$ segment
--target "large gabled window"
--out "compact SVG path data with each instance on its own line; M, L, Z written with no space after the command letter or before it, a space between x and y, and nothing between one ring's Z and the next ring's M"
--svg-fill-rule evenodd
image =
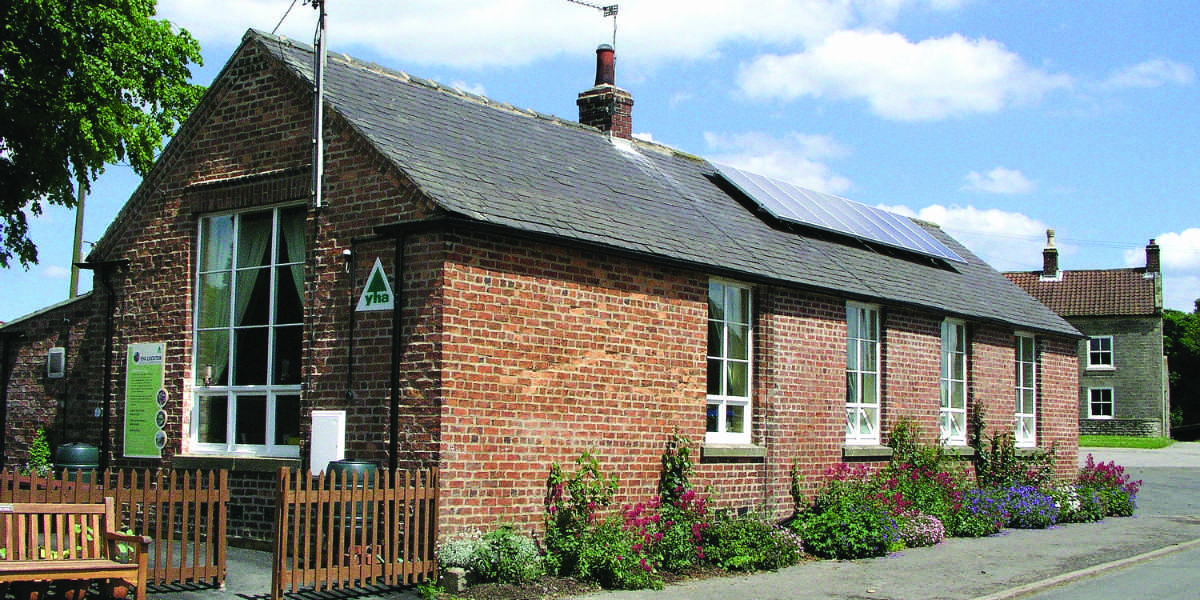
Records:
M847 303L846 440L846 444L878 444L880 440L880 320L878 307L854 303Z
M300 399L306 206L296 206L203 217L200 221L194 344L196 382L192 422L193 448L198 451L237 452L281 456L299 456Z
M967 415L967 341L965 322L953 319L945 319L942 324L941 336L942 340L941 360L942 364L941 384L940 432L942 441L949 445L967 445L966 427Z
M1015 338L1015 393L1016 397L1015 408L1015 443L1021 447L1032 447L1036 445L1036 396L1037 360L1035 338L1029 335L1018 334Z
M748 286L714 279L709 283L708 304L708 328L706 442L750 444L752 334L751 327L751 291Z

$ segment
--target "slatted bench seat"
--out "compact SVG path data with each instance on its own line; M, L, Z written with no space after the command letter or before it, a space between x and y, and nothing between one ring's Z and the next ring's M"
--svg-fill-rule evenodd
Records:
M123 580L135 591L137 600L145 600L148 568L148 548L150 537L118 533L113 498L106 498L103 504L22 503L0 504L0 582L55 580ZM129 555L129 562L118 562L122 555Z

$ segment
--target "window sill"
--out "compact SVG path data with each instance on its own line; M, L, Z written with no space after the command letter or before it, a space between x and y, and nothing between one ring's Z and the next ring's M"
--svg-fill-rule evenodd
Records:
M876 445L847 445L842 447L843 460L855 460L862 461L891 459L893 453L893 449L889 447Z
M1088 373L1109 373L1113 372L1117 369L1112 366L1087 366L1084 370Z
M701 448L701 462L707 463L724 462L762 462L766 456L766 448L751 444L726 444L704 443Z
M970 458L976 455L975 449L969 446L963 445L958 445L954 446L945 446L943 449L943 453L948 456Z
M297 457L268 457L220 454L191 454L174 456L172 462L174 467L188 469L227 469L231 471L270 472L277 472L279 468L284 467L299 469L303 466L301 459Z

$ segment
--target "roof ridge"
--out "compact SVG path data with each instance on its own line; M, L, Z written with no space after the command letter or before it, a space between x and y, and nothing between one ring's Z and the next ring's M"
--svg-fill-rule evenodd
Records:
M562 125L599 132L597 128L551 114L523 107L464 90L455 86L443 84L435 80L419 77L402 70L393 69L371 61L363 60L342 52L328 54L327 59L333 59L347 66L361 69L406 83L419 86L500 110ZM265 41L286 44L295 49L309 53L316 52L311 45L282 36L273 35L254 29L247 31L247 36L256 35Z

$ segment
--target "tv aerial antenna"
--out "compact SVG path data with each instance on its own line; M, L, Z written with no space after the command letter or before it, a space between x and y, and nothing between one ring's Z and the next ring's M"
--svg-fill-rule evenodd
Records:
M600 5L591 3L581 0L567 0L568 2L592 8L601 11L603 17L606 18L611 16L613 25L612 46L616 48L616 41L618 4L606 5Z

